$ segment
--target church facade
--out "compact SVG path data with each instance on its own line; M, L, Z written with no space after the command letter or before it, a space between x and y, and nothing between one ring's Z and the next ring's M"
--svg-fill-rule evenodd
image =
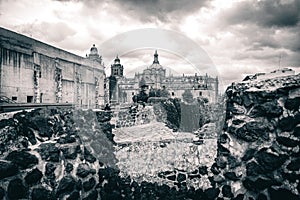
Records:
M216 102L218 99L218 86L219 82L217 77L211 77L207 75L207 74L203 76L195 74L196 75L192 75L172 76L174 75L167 76L165 68L159 63L157 50L156 52L155 50L153 63L148 67L144 69L142 73L136 73L133 78L129 78L124 76L124 68L121 64L118 55L111 66L111 75L109 78L109 97L111 103L127 103L131 102L134 95L138 94L142 85L147 85L149 89L166 89L169 93L171 98L182 98L182 94L187 90L191 91L193 98L201 97L205 97L211 102Z
M69 103L84 108L97 108L104 104L105 98L105 71L101 56L98 53L97 49L94 44L90 50L90 54L85 57L82 57L52 46L31 38L8 30L0 27L0 96L4 96L18 103Z

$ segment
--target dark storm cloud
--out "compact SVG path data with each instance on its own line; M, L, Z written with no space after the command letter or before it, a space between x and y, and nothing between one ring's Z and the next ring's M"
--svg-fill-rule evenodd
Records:
M134 0L115 0L119 5L125 9L124 11L130 14L135 16L144 21L153 21L157 20L162 21L166 21L179 20L183 16L187 14L191 14L196 11L197 11L202 7L204 7L208 5L209 0L193 0L195 1L187 0L150 0L146 1Z
M261 1L244 1L237 3L235 7L227 11L224 19L231 24L236 24L253 23L257 24L261 26L272 27L272 26L283 27L296 26L300 19L300 0L291 0L287 1L277 0L263 0Z
M67 2L71 1L74 2L82 2L86 6L92 9L96 9L101 7L105 4L110 5L116 4L119 8L120 13L125 13L138 19L145 22L152 22L159 21L166 22L180 19L187 14L191 14L196 11L203 7L208 6L208 2L212 0L192 0L194 1L188 0L144 0L146 1L138 0L108 0L104 1L90 0L56 0L54 1Z
M219 30L224 29L233 33L238 38L241 45L241 49L231 57L234 60L240 61L247 60L256 60L261 62L270 63L278 62L280 51L283 51L287 53L282 54L282 58L284 58L286 66L299 66L300 62L296 57L300 57L300 40L299 42L300 28L299 18L300 16L300 1L290 0L292 1L282 1L277 0L273 1L262 1L258 2L256 1L240 2L236 4L231 8L222 12L220 16L223 20L221 23Z

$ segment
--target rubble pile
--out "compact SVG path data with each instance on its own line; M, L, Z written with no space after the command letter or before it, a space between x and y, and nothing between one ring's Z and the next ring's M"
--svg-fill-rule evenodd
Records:
M0 199L149 199L278 199L292 200L300 198L300 114L299 110L300 102L300 75L295 75L264 80L250 81L234 84L227 89L226 112L224 128L218 135L217 156L212 166L199 166L193 170L186 172L176 168L172 171L161 171L158 176L176 183L176 187L145 181L138 183L129 177L121 177L116 165L117 161L115 157L113 135L111 131L112 127L110 123L111 113L107 112L98 112L69 109L40 109L29 112L21 112L16 114L11 118L0 120ZM206 177L207 183L198 183L201 187L188 187L186 182L197 178ZM179 111L174 103L171 109L161 115L166 116L177 125L178 115L169 116L168 112Z

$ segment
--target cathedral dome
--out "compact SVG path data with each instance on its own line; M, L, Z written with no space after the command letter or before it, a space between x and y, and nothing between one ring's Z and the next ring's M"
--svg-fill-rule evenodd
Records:
M90 55L98 55L98 50L95 46L95 45L94 43L90 50Z
M148 68L152 69L150 68L155 69L162 69L163 68L162 65L155 63L149 66L151 67Z
M114 61L116 63L120 63L120 59L119 59L118 55L117 55Z

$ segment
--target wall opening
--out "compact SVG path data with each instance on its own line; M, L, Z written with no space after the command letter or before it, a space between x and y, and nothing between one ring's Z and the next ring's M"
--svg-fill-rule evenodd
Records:
M16 96L12 96L12 100L15 101L17 101L17 97Z
M33 103L33 96L27 96L27 103Z
M44 102L43 101L43 93L40 93L40 103Z

